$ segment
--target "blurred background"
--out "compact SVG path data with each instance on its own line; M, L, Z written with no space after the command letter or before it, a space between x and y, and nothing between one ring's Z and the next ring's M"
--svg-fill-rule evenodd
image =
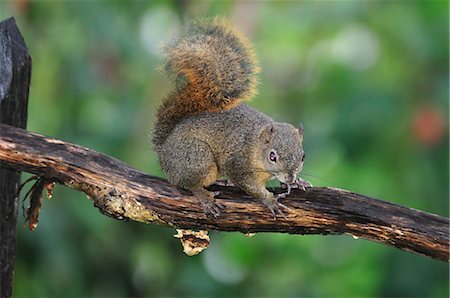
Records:
M303 177L317 186L339 187L443 216L449 217L449 140L448 136L449 82L449 1L291 1L60 1L1 1L0 7L1 20L14 15L33 59L28 129L91 148L115 157L145 172L162 176L156 157L147 140L156 109L170 88L168 80L156 70L160 59L159 45L175 30L192 17L225 16L252 40L262 66L259 93L250 104L276 119L305 126L306 159ZM237 233L212 233L211 247L196 257L185 256L172 228L117 221L101 215L84 194L57 186L52 201L44 200L38 228L32 233L22 226L23 216L19 218L14 294L18 297L83 296L143 296L350 297L449 297L449 269L448 264L361 239L356 240L349 236L306 236L259 234L249 238Z

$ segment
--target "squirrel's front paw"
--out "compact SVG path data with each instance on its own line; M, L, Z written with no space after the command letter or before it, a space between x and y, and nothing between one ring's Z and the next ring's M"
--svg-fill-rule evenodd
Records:
M314 186L309 182L301 178L297 178L292 184L288 184L282 183L281 185L282 189L286 189L287 190L286 193L281 193L283 194L278 195L278 198L284 198L288 195L290 195L291 191L292 188L296 188L306 191L307 188L310 188Z
M308 188L310 188L314 186L309 182L301 178L298 178L291 186L291 187L293 186L303 190L304 191Z
M287 218L280 208L280 207L287 210L290 208L276 200L279 198L275 198L274 197L270 199L264 199L263 202L269 209L270 210L272 214L274 219L276 219L276 215L278 214L280 215L287 220Z

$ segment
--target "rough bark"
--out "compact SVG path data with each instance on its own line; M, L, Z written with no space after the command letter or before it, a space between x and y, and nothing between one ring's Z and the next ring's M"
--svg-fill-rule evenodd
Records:
M285 212L287 220L281 217L274 219L268 209L258 201L250 198L237 188L215 185L210 188L220 192L218 199L225 207L218 218L209 218L205 216L199 203L190 193L176 188L163 179L145 174L128 166L121 161L86 148L4 125L0 125L0 159L14 168L39 175L45 183L54 182L85 192L101 212L116 219L125 219L148 223L153 223L188 229L199 229L229 231L237 231L245 233L264 232L275 232L297 234L348 234L389 245L407 251L420 254L449 262L449 219L354 193L346 190L323 187L316 187L303 191L296 188L287 198L279 200L290 208Z
M0 22L0 122L14 126L24 128L26 127L29 87L31 74L31 60L26 46L13 18ZM20 172L16 169L6 168L4 163L0 162L0 220L1 230L0 247L1 251L0 262L0 297L11 297L15 257L16 224L17 218L17 199L14 195L20 182Z

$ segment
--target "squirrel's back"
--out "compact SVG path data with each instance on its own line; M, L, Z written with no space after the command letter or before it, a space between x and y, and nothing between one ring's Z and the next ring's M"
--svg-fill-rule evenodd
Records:
M183 118L172 132L174 138L182 138L188 135L194 136L199 139L204 140L210 147L214 147L215 142L222 148L217 151L226 150L227 145L233 146L229 143L243 143L236 147L243 149L246 142L250 141L251 138L258 138L257 132L265 125L269 123L274 122L271 118L257 110L245 104L240 104L232 109L221 112L213 113L206 112Z
M256 149L259 143L259 133L266 124L275 122L271 118L251 107L243 103L231 109L225 111L213 113L205 112L186 117L177 124L162 146L160 156L165 156L161 159L167 161L167 155L168 151L174 150L180 153L179 148L190 150L192 149L188 144L193 140L199 140L206 145L209 151L214 157L215 162L221 175L227 175L226 168L226 163L233 157L244 161L247 157L250 161L252 155L251 151ZM168 166L163 162L162 166L165 170ZM192 162L194 152L190 157Z
M167 96L157 113L157 118L153 133L152 141L157 151L177 124L185 117L202 112L217 112L230 109L238 105L241 101L250 97L255 93L256 75L259 71L253 52L246 39L241 36L223 21L216 19L195 21L186 26L180 34L164 46L164 54L163 69L166 73L175 83L175 90Z

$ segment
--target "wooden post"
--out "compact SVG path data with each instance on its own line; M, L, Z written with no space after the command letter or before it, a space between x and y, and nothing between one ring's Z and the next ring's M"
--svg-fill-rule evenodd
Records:
M31 59L28 53L28 50L13 18L10 18L0 22L0 123L6 124L22 128L26 128L29 87L31 75ZM17 190L20 183L20 172L11 168L7 168L5 164L0 162L0 225L1 229L0 248L1 253L0 258L0 297L12 297L12 290L15 256L16 229L18 202L16 195Z

